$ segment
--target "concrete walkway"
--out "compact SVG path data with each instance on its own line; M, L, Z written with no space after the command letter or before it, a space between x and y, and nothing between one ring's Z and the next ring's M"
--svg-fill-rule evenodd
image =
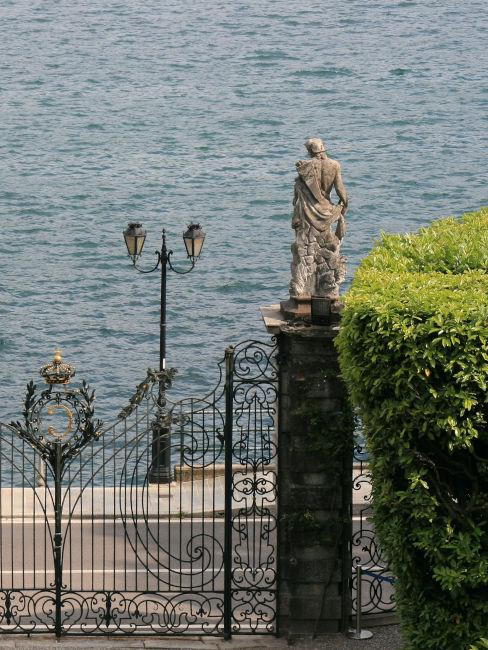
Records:
M250 650L284 649L291 647L285 639L278 639L272 636L236 636L230 641L224 641L220 638L210 637L155 637L150 639L69 637L57 642L53 636L35 635L29 638L19 635L8 635L0 638L0 649L43 650L61 648L72 650L89 650L93 649L116 650L135 648L142 650ZM292 647L301 650L401 650L403 644L397 625L373 629L374 637L368 640L358 641L350 640L339 634L325 636L318 639L296 642Z
M175 481L170 484L149 485L143 488L129 485L122 487L87 487L82 489L74 485L68 490L62 488L63 508L63 516L71 511L74 518L88 518L104 516L112 519L120 517L127 511L161 517L168 516L173 517L184 516L188 513L198 514L224 511L225 494L223 470L203 475L196 472L193 482L190 474L182 474L183 481ZM54 488L12 488L2 487L0 493L0 518L11 519L16 517L29 518L37 518L54 517ZM259 505L270 507L274 506L274 488L276 477L273 468L265 472L257 472L255 476L239 466L233 466L234 481L237 486L233 508L242 507L243 495L238 490L246 487L246 479L255 478L261 494L255 495ZM368 507L371 488L369 481L359 480L361 474L359 466L355 466L353 473L355 488L353 492L354 508L359 512Z
M189 513L198 514L224 511L225 491L224 475L202 476L193 481L173 482L169 484L150 485L143 488L129 485L124 487L89 487L82 489L74 485L68 490L62 488L63 516L71 512L74 518L86 518L99 517L118 518L129 512L161 517L179 517ZM2 487L0 494L0 518L9 519L20 517L27 519L48 517L52 518L54 514L54 489L45 487L29 488L12 488ZM255 476L251 473L234 471L234 481L237 487L234 496L233 508L242 507L245 495L238 490L247 488L246 480L255 479L261 494L256 495L257 504L269 507L274 505L274 487L276 478L274 472L257 472Z

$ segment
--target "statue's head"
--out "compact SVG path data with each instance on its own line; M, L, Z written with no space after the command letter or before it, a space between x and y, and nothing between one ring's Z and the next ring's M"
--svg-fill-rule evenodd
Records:
M325 147L323 141L319 138L310 138L305 142L305 146L307 150L312 157L316 156L318 154L325 152Z

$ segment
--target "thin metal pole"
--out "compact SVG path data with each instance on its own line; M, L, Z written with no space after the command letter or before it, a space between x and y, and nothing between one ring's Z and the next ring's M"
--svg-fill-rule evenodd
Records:
M232 635L232 507L233 485L232 458L233 414L233 377L234 349L231 345L225 352L225 367L226 371L225 390L225 400L226 404L224 434L224 457L225 467L224 490L224 553L223 557L224 567L224 640L230 640Z
M166 304L167 282L167 271L168 255L167 251L165 230L163 228L162 235L161 264L161 286L160 309L160 358L159 371L164 370L166 366Z
M55 447L55 470L54 474L55 486L55 501L54 505L55 517L54 552L55 588L55 633L58 638L61 637L62 632L61 615L62 587L62 532L61 523L62 509L61 488L62 466L62 447L61 442L56 442Z
M362 624L361 620L362 614L362 566L357 564L356 569L356 628L349 630L347 636L350 638L360 640L372 638L373 635L371 631L361 629Z
M171 456L170 433L169 428L162 425L161 418L166 401L165 396L165 385L164 380L159 382L158 401L158 425L153 427L152 454L152 460L149 478L149 483L171 483ZM167 329L166 318L167 276L168 256L165 231L163 228L162 235L162 246L160 255L161 273L160 314L160 337L159 370L162 371L166 369L166 333Z

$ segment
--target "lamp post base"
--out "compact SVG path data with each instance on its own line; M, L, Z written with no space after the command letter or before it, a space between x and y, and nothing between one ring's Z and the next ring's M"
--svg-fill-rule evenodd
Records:
M163 421L161 414L153 424L152 429L153 435L151 452L152 458L148 473L148 480L150 484L158 483L163 483L167 484L172 482L171 445L170 429L162 423Z
M150 484L167 484L172 482L172 475L171 468L162 466L160 467L151 467L148 476L148 480Z

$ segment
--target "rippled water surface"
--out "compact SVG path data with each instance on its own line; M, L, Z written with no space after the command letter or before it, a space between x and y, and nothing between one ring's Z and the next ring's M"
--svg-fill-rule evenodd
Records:
M488 203L486 151L488 126L487 37L486 3L476 0L419 2L238 0L192 2L115 0L2 0L0 11L1 164L0 169L1 234L0 239L0 419L19 413L25 384L59 345L78 372L97 388L99 413L109 420L158 356L158 276L137 275L126 258L122 232L128 220L142 220L149 233L144 260L150 264L165 226L176 258L184 264L181 234L191 220L201 221L207 233L203 257L191 275L169 279L169 363L181 369L177 389L182 395L212 385L216 377L215 363L227 345L248 337L266 336L257 307L286 298L289 275L291 202L295 160L304 157L303 141L312 135L325 138L331 156L340 159L351 200L349 230L344 246L351 274L380 231L415 229L442 215L458 214Z

